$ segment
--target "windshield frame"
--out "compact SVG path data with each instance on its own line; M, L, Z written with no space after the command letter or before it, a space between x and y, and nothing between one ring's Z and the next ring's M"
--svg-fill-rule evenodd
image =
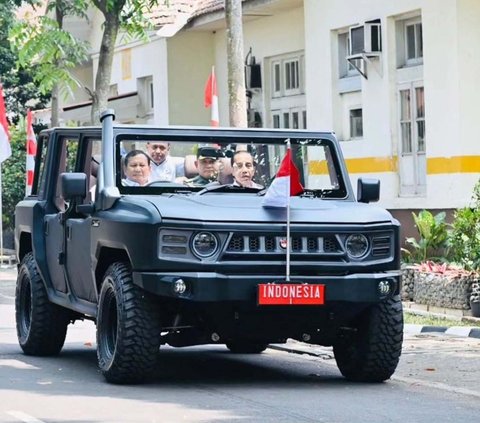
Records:
M289 138L293 149L298 145L303 145L321 141L320 145L329 147L333 168L329 170L333 172L338 182L338 186L333 190L322 190L327 192L317 192L318 190L306 189L303 195L311 197L339 199L351 199L353 195L341 152L338 147L338 143L332 133L297 130L280 130L221 128L177 128L173 127L165 128L160 128L136 126L125 127L119 126L114 129L115 153L115 181L120 193L124 195L156 195L176 193L188 194L202 191L206 187L195 187L179 184L174 182L170 183L156 184L157 186L122 186L122 176L120 171L122 164L121 143L125 141L163 141L177 143L194 143L207 145L217 144L223 147L232 144L263 145L286 145L286 140ZM212 190L212 192L233 193L243 192L248 193L257 192L256 190Z

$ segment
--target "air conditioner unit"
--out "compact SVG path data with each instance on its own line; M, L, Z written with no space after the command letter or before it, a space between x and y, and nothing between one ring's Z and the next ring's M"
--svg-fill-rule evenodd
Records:
M380 20L374 20L376 21L365 22L365 24L352 27L349 29L350 49L350 56L360 55L364 54L369 55L369 54L376 55L382 51L381 28Z

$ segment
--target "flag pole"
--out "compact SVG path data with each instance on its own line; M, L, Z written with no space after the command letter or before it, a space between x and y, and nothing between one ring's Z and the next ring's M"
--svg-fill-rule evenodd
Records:
M211 96L213 102L214 89L214 86L213 81L212 79L211 90ZM212 65L212 67L211 74L212 78L216 78L215 77L214 65ZM213 107L213 103L212 106L210 107Z
M288 189L287 196L287 206L286 210L287 214L287 228L286 235L287 239L286 246L286 282L290 282L290 247L291 243L290 236L290 176L289 178L289 182L287 185ZM291 142L289 137L287 140L287 153L291 148ZM291 167L290 165L291 161L289 161L288 166L289 166L289 170L288 174L291 175Z

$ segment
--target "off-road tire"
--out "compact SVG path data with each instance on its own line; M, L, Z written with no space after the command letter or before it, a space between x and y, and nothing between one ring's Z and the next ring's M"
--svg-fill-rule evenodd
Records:
M352 333L347 333L334 344L333 351L339 370L348 380L363 382L381 382L390 378L397 367L401 353L403 337L403 318L402 303L398 295L368 309L357 321L359 322Z
M108 382L121 384L130 383L140 383L146 381L153 375L160 346L160 315L157 302L151 295L143 291L133 283L130 266L125 263L118 262L111 265L106 271L99 296L97 322L97 357L100 370Z
M269 345L265 343L254 342L242 340L240 341L234 341L226 343L226 347L233 353L240 354L258 354L263 352Z
M57 355L63 347L69 322L69 315L67 310L50 302L48 298L44 283L39 273L32 253L27 253L23 259L20 266L17 279L15 298L15 310L17 335L20 346L26 355L45 356Z

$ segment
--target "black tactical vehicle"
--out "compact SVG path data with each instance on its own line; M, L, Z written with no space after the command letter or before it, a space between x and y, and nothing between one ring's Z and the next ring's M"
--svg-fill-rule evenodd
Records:
M16 292L16 318L19 343L26 355L55 355L63 348L68 324L78 319L91 319L96 323L98 364L107 381L117 383L140 382L152 374L163 343L176 347L203 344L224 344L233 353L260 353L271 343L284 343L289 338L332 347L341 373L350 380L378 382L388 379L394 373L401 353L403 321L399 289L399 224L387 211L365 203L379 199L379 181L360 178L355 198L338 143L332 133L282 130L197 128L166 128L114 125L111 111L102 115L102 127L60 128L43 131L39 137L32 194L16 206L16 249L20 264ZM289 208L264 207L265 192L277 173L288 143L304 190L291 198ZM233 179L243 166L255 183L247 188ZM246 150L241 162L235 162L235 151ZM211 171L204 173L206 163Z

